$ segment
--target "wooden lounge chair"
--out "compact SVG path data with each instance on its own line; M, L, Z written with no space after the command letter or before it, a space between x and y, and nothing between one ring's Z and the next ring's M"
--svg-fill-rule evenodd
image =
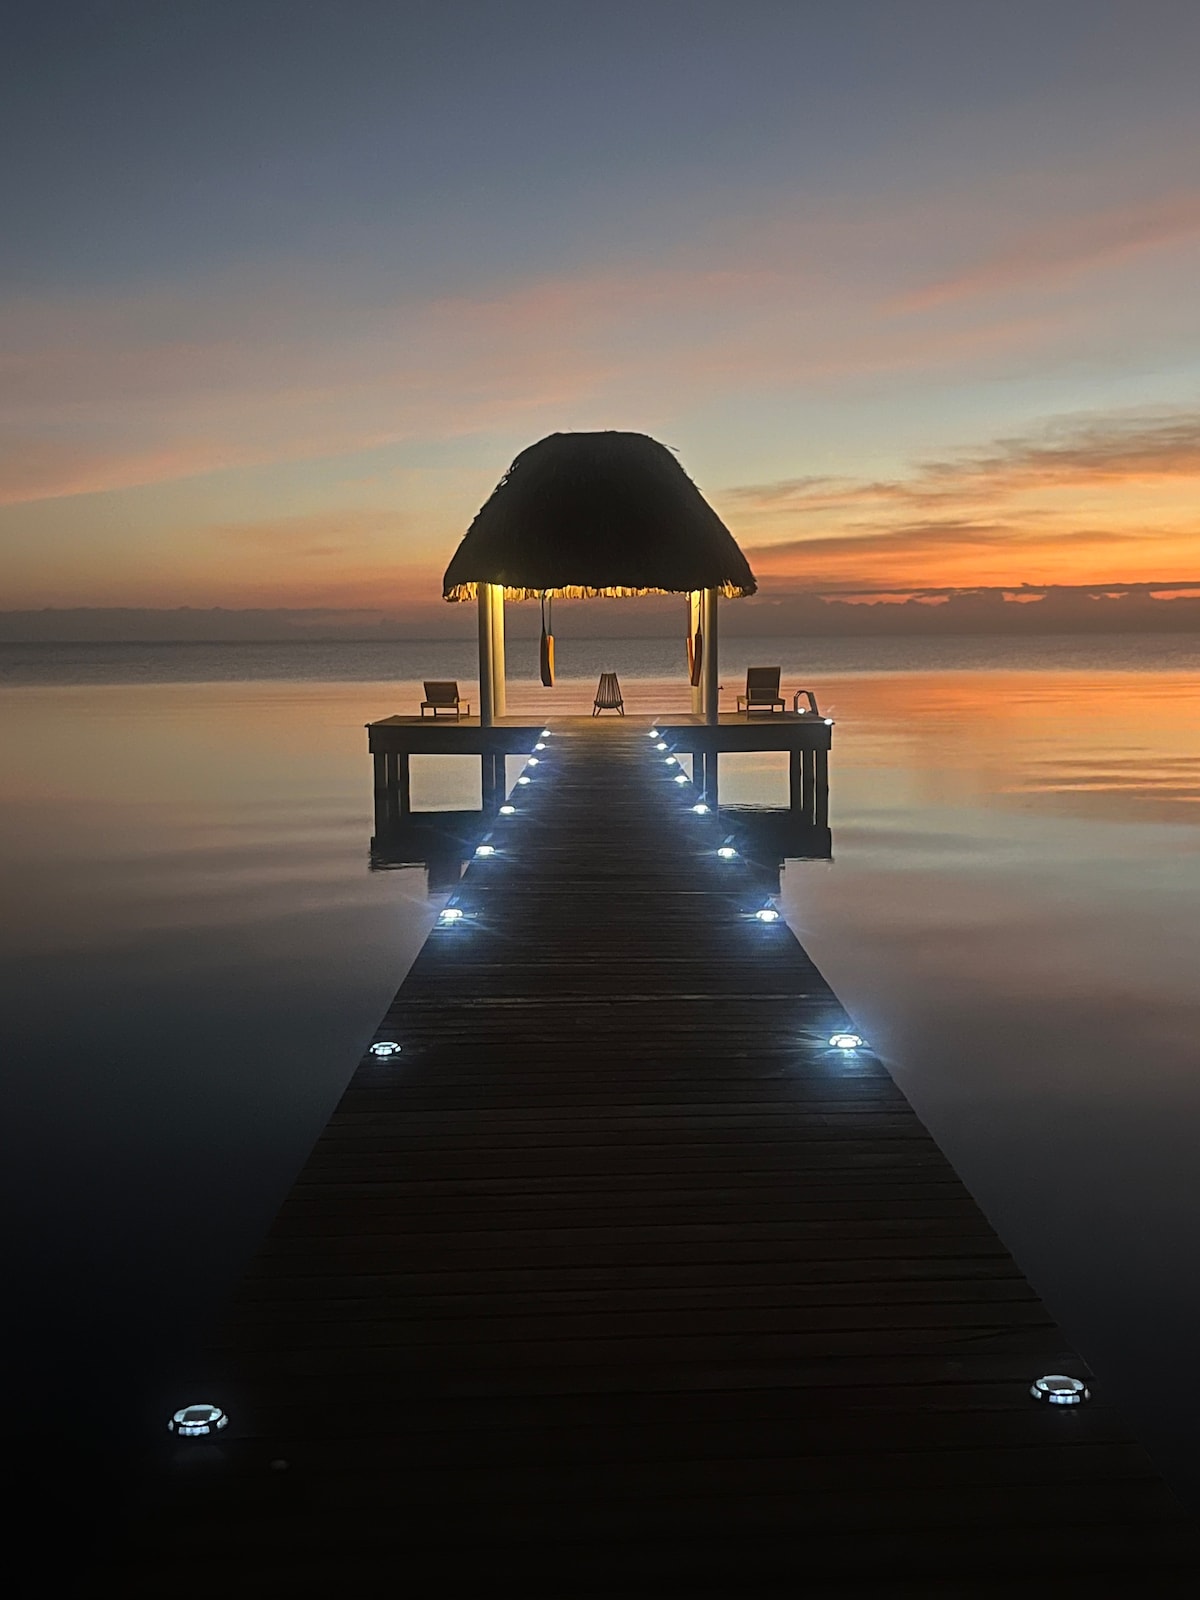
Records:
M421 703L420 713L423 718L428 708L436 719L440 712L446 712L456 717L470 713L470 706L468 702L460 700L457 681L424 681L425 698Z
M600 677L594 702L593 717L597 716L602 710L615 710L623 717L623 700L616 672L602 672Z
M738 712L744 711L749 717L752 713L765 711L769 716L777 708L781 713L785 711L785 703L779 692L781 669L777 667L751 667L747 669L746 692L737 697Z

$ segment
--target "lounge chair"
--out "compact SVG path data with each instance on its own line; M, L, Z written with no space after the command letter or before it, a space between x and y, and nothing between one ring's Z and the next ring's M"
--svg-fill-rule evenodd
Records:
M781 713L785 711L785 703L779 692L781 669L777 667L751 667L747 669L746 692L737 697L737 708L739 712L744 711L749 717L752 713L765 711L769 716L777 708Z
M425 698L421 703L420 713L423 718L427 709L431 711L435 720L440 712L447 712L457 718L462 714L470 715L470 706L468 702L460 700L457 681L424 681Z
M623 700L616 672L602 672L600 678L594 702L593 717L597 716L602 710L615 710L623 717Z

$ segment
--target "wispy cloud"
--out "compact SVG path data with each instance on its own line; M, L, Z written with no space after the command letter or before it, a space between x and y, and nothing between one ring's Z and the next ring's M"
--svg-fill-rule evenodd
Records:
M439 295L356 293L352 285L283 268L146 291L14 297L0 305L0 502L72 496L261 464L343 456L412 440L447 440L477 433L614 425L665 428L691 406L827 393L839 386L884 387L920 377L962 382L1113 348L1165 314L1151 295L1135 294L1118 323L1082 298L993 306L991 290L1089 271L1120 256L1184 246L1200 234L1200 194L1182 190L1134 204L1073 205L1033 225L1019 185L988 204L958 196L891 197L861 209L793 205L708 225L706 235L625 259ZM932 465L922 490L937 489Z
M974 565L978 582L1080 576L1082 564L1114 571L1113 562L1133 562L1126 575L1141 579L1148 564L1185 570L1200 563L1198 495L1200 484L1200 411L1175 411L1056 419L1039 431L950 457L917 463L906 477L864 480L807 477L734 487L719 497L720 507L748 542L754 567L767 574L808 574L815 584L842 588L871 580L916 585L939 569L950 579Z
M1157 198L1149 202L1044 220L1003 248L955 272L899 294L889 304L898 312L921 312L971 298L1055 287L1088 272L1120 263L1155 250L1200 238L1200 191L1193 190Z

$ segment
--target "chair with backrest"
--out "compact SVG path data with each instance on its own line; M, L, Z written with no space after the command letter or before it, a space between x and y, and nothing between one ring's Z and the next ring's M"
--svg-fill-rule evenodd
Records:
M593 717L597 716L602 710L615 710L623 717L623 700L617 674L613 672L601 672L594 702Z
M751 667L747 670L746 691L737 697L738 712L744 711L748 716L756 712L772 714L776 708L782 713L785 709L785 702L779 694L781 669L777 667Z
M457 681L424 681L425 698L421 703L420 713L423 718L427 710L431 711L435 720L442 711L457 717L462 714L470 714L470 703L460 700Z

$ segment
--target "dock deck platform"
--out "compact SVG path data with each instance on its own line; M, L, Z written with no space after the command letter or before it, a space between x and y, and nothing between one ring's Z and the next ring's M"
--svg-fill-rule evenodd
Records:
M489 832L496 854L471 861L452 899L464 916L432 931L377 1032L403 1046L392 1061L365 1057L297 1180L215 1341L201 1387L232 1416L218 1470L157 1475L121 1593L524 1595L953 1595L1190 1593L1197 1571L1192 1527L1103 1395L1072 1409L1035 1403L1029 1383L1043 1373L1088 1374L885 1069L869 1051L828 1047L846 1014L784 921L765 925L742 861L717 856L723 833L646 737L647 722L626 717L553 733L543 759Z

